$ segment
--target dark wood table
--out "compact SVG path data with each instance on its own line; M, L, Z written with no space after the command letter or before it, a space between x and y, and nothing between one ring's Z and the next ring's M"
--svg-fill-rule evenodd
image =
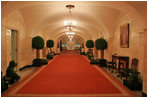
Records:
M115 62L116 62L116 66L119 73L120 72L121 66L121 64L124 64L126 66L122 66L123 69L128 70L129 68L129 57L127 56L122 56L116 55L112 55L112 61ZM117 63L117 59L119 62ZM128 74L128 73L127 72L127 74ZM127 77L126 78L127 80Z

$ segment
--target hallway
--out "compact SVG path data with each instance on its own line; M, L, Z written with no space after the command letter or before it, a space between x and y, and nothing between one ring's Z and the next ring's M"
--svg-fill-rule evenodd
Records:
M11 88L8 94L4 94L4 96L25 96L29 97L34 96L80 96L136 96L133 94L114 79L100 68L97 66L99 69L98 71L94 64L94 66L89 64L86 57L79 55L59 55L52 61L47 65L40 67L37 72L33 73L33 77L31 76L27 79L24 80L20 83L14 87L16 89Z
M62 96L67 96L67 94L73 94L70 96L81 96L89 94L93 96L117 96L134 96L125 87L129 89L133 92L139 92L138 96L147 96L147 1L68 1L36 1L1 1L1 66L2 94L10 90L18 80L23 82L18 83L15 90L8 96L39 96L35 94L38 93L42 96L60 96L60 94L65 94ZM114 77L122 82L120 83L113 78ZM28 75L28 78L22 79ZM137 77L133 77L135 73Z

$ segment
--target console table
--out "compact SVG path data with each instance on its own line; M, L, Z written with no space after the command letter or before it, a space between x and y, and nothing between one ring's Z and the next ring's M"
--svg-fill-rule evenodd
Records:
M117 69L119 72L121 67L119 66L124 63L125 67L124 65L124 68L129 69L129 57L128 56L124 56L112 55L112 61L115 62L116 62L117 66ZM118 60L118 64L117 65L117 60Z
M126 79L127 81L128 76L129 62L129 57L128 56L124 56L112 55L112 62L115 62L117 71L120 73L121 71L120 72L121 67L123 69L125 69ZM122 63L122 67L121 65ZM118 62L117 63L117 61L118 61Z

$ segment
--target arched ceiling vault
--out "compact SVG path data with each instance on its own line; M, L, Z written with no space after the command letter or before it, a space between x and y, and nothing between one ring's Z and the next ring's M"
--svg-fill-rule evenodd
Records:
M91 30L88 32L99 32L99 31L107 33L109 32L113 32L113 28L112 27L115 22L116 16L118 16L119 12L116 10L115 12L114 9L101 6L99 7L107 11L112 9L113 10L112 13L111 13L113 18L111 20L110 17L104 17L106 16L100 13L98 13L98 10L90 9L85 9L89 12L87 13L83 10L79 10L79 7L74 9L73 10L73 16L74 18L78 23L77 27L82 26L86 28ZM63 21L67 19L68 18L67 15L68 11L64 6L63 9L65 9L65 14L62 14L64 13L59 11L61 10L57 10L52 13L49 14L49 16L47 16L47 20L45 17L45 19L42 23L35 26L36 28L32 29L36 31L30 31L28 32L36 33L37 28L40 29L40 27L41 27L47 24L51 24L53 23L54 25L63 27ZM98 29L99 30L93 31L94 29L91 28L92 26ZM86 27L88 26L85 25L92 25L90 26ZM93 16L96 14L98 16ZM108 12L106 13L110 14ZM108 22L111 21L110 23ZM32 24L31 26L33 26ZM51 27L50 29L52 29ZM109 11L110 12L112 11ZM89 13L90 12L92 13ZM104 20L106 21L103 21ZM30 22L29 23L30 25Z
M81 34L79 33L77 33L73 36L76 37L78 36L82 38L82 40L86 40L90 38L89 37ZM66 36L68 38L65 33L62 32L54 36L55 41L56 40L60 40L58 39L62 36Z
M65 34L66 31L68 31L68 29L66 29L64 26L61 27L60 25L59 27L53 26L55 28L47 29L50 28L50 26L47 26L45 29L42 29L43 31L40 31L40 32L43 32L43 33L47 38L48 39L48 37L51 37L58 34L58 31L60 33L60 32L63 32ZM73 29L73 31L75 31L76 33L79 32L79 33L82 33L82 35L85 35L90 37L92 37L92 33L95 33L95 31L93 32L89 29L84 27L77 26L76 28ZM96 30L96 28L92 27L93 30ZM91 28L91 25L90 25L90 28ZM97 31L98 31L98 30Z
M27 35L30 36L34 36L41 33L46 37L50 36L54 37L64 35L66 30L63 25L63 20L67 20L68 10L65 6L68 4L72 4L76 6L75 7L72 11L73 17L77 22L77 26L75 30L79 36L83 36L85 40L86 38L96 37L100 31L101 32L107 36L112 34L114 31L115 25L113 25L116 21L118 16L121 12L127 14L134 19L136 19L142 26L146 26L146 21L143 14L141 14L141 10L147 7L146 2L140 2L141 6L136 6L138 1L134 3L135 2L121 1L120 2L114 1L77 1L28 1L30 2L24 1L11 1L3 3L2 8L2 19L4 19L8 14L12 13L17 10L21 13L24 18L25 23L27 30Z
M76 42L74 43L79 43L80 44L84 43L84 39L80 36L79 35L75 35L72 40ZM69 39L66 35L62 35L58 37L57 41L59 42L59 41L64 39L68 41L69 41Z
M74 34L80 34L80 35L85 37L86 38L92 38L92 36L91 35L86 33L79 29L79 30L76 29L72 30L76 33ZM49 37L54 38L58 35L62 33L63 34L67 34L65 32L68 30L64 31L63 29L63 32L58 32L58 30L54 32L56 32L57 33L46 36L47 40Z
M43 33L47 34L50 33L48 34L53 33L55 32L55 30L59 29L60 32L60 29L58 28L64 28L62 29L66 30L64 27L63 23L64 21L58 20L60 18L55 17L57 16L55 13L55 16L53 16L57 20L53 21L55 20L50 21L51 18L50 18L46 20L44 20L46 21L42 23L33 30L36 30L32 32L36 33L42 30L43 30ZM77 21L78 23L76 27L78 29L83 29L86 34L87 32L90 36L91 35L90 33L96 33L102 31L103 33L102 26L100 25L95 25L96 20L90 19L89 18L85 19L86 21L82 21L81 18L85 17L84 18L86 17L82 16L79 20L78 18ZM63 17L64 18L63 20L65 19L66 21L66 19L67 18ZM58 17L62 18L61 16ZM88 21L86 20L90 20Z

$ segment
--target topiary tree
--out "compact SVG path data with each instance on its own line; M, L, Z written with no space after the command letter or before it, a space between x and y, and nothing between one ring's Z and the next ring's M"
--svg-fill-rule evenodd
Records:
M105 39L101 38L97 39L95 42L95 46L97 50L101 50L101 59L105 58L104 57L104 49L107 49L107 41Z
M94 48L94 44L93 40L87 40L86 43L86 47L89 48L88 52L89 54L93 54L92 51L91 47L92 48Z
M40 57L40 49L43 49L44 45L44 41L42 37L38 36L37 36L33 38L32 41L32 48L37 49L36 56L38 60Z
M86 43L86 47L89 48L88 51L88 57L89 59L93 59L94 55L93 57L93 50L90 48L94 48L94 44L93 40L87 40Z
M47 40L47 44L46 44L49 49L50 47L50 52L52 52L51 48L54 46L54 41L52 40Z
M94 42L91 40L87 40L86 43L86 47L89 48L94 48Z

